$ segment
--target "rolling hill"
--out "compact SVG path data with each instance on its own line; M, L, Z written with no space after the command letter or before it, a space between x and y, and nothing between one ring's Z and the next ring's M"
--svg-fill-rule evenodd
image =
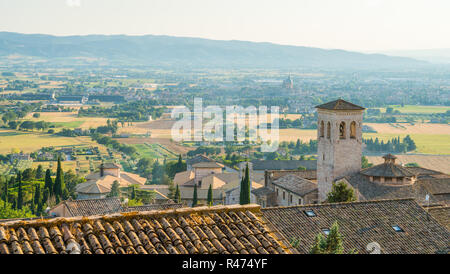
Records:
M213 40L198 38L148 35L140 36L112 35L60 36L37 34L25 34L6 32L0 32L0 56L11 56L36 57L48 60L67 60L80 57L91 58L112 64L116 63L127 64L161 66L170 65L194 67L263 68L296 68L300 67L373 69L380 68L402 68L426 65L426 62L404 57L396 57L379 54L366 54L341 50L332 50L308 47L281 45L270 43L263 43L240 41L233 40L229 41Z

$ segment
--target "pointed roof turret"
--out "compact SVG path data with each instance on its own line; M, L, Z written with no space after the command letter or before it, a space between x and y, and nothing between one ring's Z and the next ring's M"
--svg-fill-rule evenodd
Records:
M342 99L338 99L338 100L333 101L320 105L319 105L315 107L321 109L336 110L362 110L366 109L362 107L351 103L346 101Z

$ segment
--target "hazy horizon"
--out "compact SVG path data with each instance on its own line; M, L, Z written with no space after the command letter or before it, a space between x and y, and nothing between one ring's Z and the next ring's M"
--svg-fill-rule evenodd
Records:
M441 0L432 1L414 0L407 1L403 0L392 1L380 0L343 0L339 1L325 0L283 0L279 1L255 0L238 1L194 0L189 1L171 0L138 1L102 0L45 0L37 1L15 0L0 0L0 8L6 12L0 19L0 31L63 36L96 34L105 35L119 34L124 35L160 35L202 38L217 40L236 40L256 42L267 42L276 44L367 52L381 52L385 51L445 49L450 48L450 37L443 34L440 29L450 24L450 17L446 16L446 11L450 10L450 2Z

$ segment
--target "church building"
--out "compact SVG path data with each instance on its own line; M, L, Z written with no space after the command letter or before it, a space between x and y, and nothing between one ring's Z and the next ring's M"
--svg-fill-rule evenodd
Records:
M266 170L264 187L251 191L256 197L257 203L264 207L281 206L292 206L306 204L323 203L335 182L343 182L353 189L359 201L414 198L420 205L433 206L448 206L450 202L450 175L438 171L417 167L406 167L396 162L396 156L389 154L383 156L384 163L363 169L361 167L362 154L364 145L362 141L362 132L364 108L346 101L340 99L317 106L318 120L317 141L318 139L317 166L316 170L309 169L305 171L281 170Z

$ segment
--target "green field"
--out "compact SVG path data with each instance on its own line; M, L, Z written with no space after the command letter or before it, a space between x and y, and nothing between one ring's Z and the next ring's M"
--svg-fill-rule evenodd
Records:
M169 160L170 159L177 159L177 155L171 152L164 147L158 144L150 144L146 143L144 144L136 144L132 145L135 146L138 152L141 157L145 157L163 159L165 158Z
M401 138L403 138L408 135L413 139L416 144L417 148L416 152L419 153L429 154L450 155L450 135L446 134L399 134L393 133L386 134L380 133L364 133L362 138L370 138L382 140L386 141L398 136Z
M424 114L439 113L445 113L445 112L450 110L450 106L434 106L414 105L405 105L402 107L399 105L391 105L391 106L394 110L398 110L402 113L420 113ZM385 112L387 108L377 108L381 110L381 112Z
M14 149L28 153L36 151L43 147L54 146L83 145L93 145L100 146L89 138L91 137L66 137L36 132L29 132L0 129L0 154L6 154L11 153L12 149Z
M52 125L59 128L59 127L68 128L72 129L80 127L86 121L72 121L70 122L51 122Z

